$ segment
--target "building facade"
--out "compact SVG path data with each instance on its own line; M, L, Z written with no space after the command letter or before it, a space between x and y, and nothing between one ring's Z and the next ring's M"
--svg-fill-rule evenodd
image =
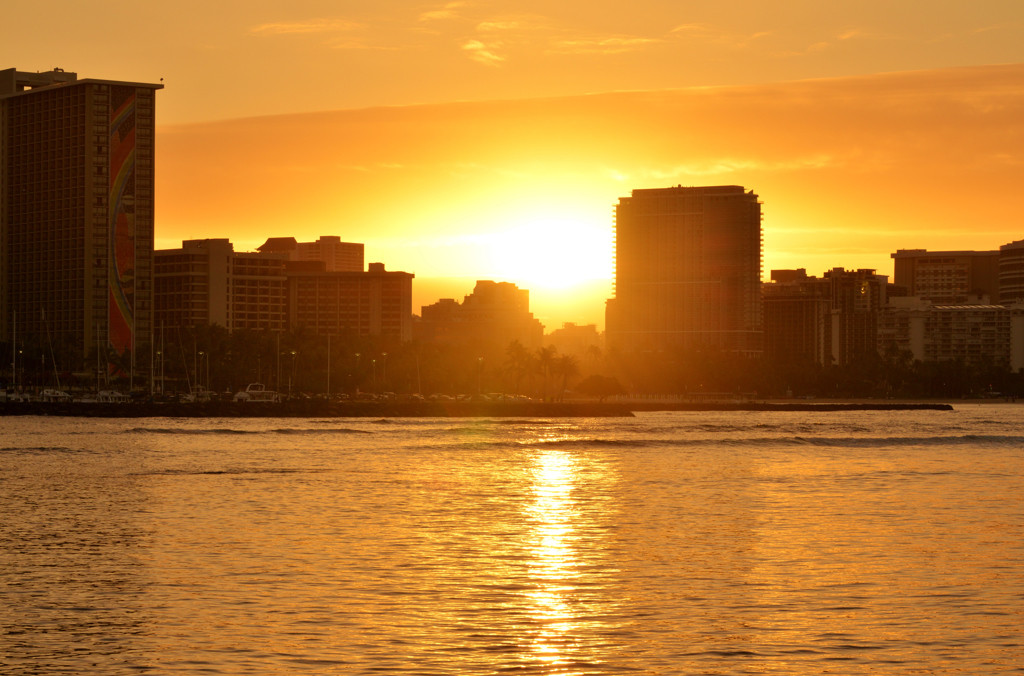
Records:
M621 197L615 211L615 265L614 296L606 305L606 340L609 348L630 351L657 351L675 348L695 349L708 348L751 354L761 353L763 336L761 291L762 212L758 195L739 186L683 187L632 191L631 197Z
M0 332L4 337L49 335L73 346L64 368L82 370L90 362L89 353L133 355L151 341L153 326L153 270L155 92L164 85L78 78L76 74L58 69L38 74L8 69L0 72Z
M887 302L888 278L884 275L877 275L873 269L846 270L838 267L825 272L821 278L807 275L804 269L771 271L772 283L763 285L765 324L765 355L783 361L813 361L817 363L843 365L877 353L877 315Z
M1019 240L1001 246L999 252L999 287L998 300L999 304L1024 303L1024 240Z
M413 274L386 271L381 263L371 263L367 272L328 272L324 261L292 261L284 252L236 252L228 239L184 240L180 249L158 250L155 255L156 318L158 327L191 326L218 324L230 330L258 330L281 331L303 327L320 334L390 335L406 342L412 338L411 286Z
M1024 367L1024 306L984 305L973 304L953 305L934 305L926 300L911 297L894 299L880 315L878 332L879 350L884 353L905 352L922 361L962 361L971 365L986 360L1007 366L1015 372Z
M826 323L831 322L831 284L822 279L807 275L805 269L792 270L772 270L771 275L772 283L762 285L764 321L764 353L766 357L777 361L825 363L831 345L826 349Z
M329 334L338 335L346 333L365 336L388 336L404 342L412 340L412 286L413 274L399 271L386 271L383 263L371 263L367 272L329 272L322 261L312 261L315 265L310 265L305 262L290 263L288 268L290 323L294 328L304 327L320 335Z
M894 260L894 284L907 288L907 296L921 298L935 304L962 304L974 301L980 297L986 296L994 300L999 297L1000 273L1000 251L938 251L932 252L922 249L902 249L890 255Z
M180 249L157 250L154 257L155 268L154 283L157 327L190 326L217 324L231 330L245 329L282 331L288 329L288 279L285 273L286 258L279 254L235 252L228 239L184 240Z

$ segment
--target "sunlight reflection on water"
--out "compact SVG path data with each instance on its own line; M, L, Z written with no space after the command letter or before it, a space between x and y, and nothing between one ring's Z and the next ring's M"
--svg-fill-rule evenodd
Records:
M991 673L1024 668L1024 538L1024 443L1016 407L994 406L956 414L652 414L632 420L535 421L371 420L90 420L6 419L0 459L0 626L0 673L422 673L426 674L795 673Z

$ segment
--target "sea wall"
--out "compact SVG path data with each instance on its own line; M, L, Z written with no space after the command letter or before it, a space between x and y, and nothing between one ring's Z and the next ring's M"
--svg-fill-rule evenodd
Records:
M305 400L275 404L263 403L217 402L186 404L129 403L125 404L85 403L0 402L0 415L27 415L126 418L157 417L400 417L632 417L635 411L781 411L819 412L852 411L953 410L950 404L874 403L700 403L674 404L632 402L628 404L596 403L567 403L405 402L401 403L359 402L336 403L317 400Z

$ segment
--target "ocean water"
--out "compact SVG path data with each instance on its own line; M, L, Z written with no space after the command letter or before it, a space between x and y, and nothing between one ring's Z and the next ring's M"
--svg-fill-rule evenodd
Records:
M361 674L392 672L402 674L986 674L1024 671L1024 408L1013 405L965 405L952 412L729 413L647 413L631 419L111 419L0 418L0 673L9 674Z

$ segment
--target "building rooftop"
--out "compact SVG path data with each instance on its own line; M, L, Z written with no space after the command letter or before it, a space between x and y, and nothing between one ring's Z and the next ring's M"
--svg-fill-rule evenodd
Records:
M929 251L925 249L898 249L896 252L891 254L891 258L915 258L925 256L938 256L951 257L974 256L987 256L999 254L998 250L984 251Z
M77 73L65 71L57 67L50 71L36 72L19 71L14 68L0 70L0 98L6 98L29 94L45 88L53 88L77 84L91 84L124 85L157 89L162 89L164 84L147 83L100 79L78 79Z

